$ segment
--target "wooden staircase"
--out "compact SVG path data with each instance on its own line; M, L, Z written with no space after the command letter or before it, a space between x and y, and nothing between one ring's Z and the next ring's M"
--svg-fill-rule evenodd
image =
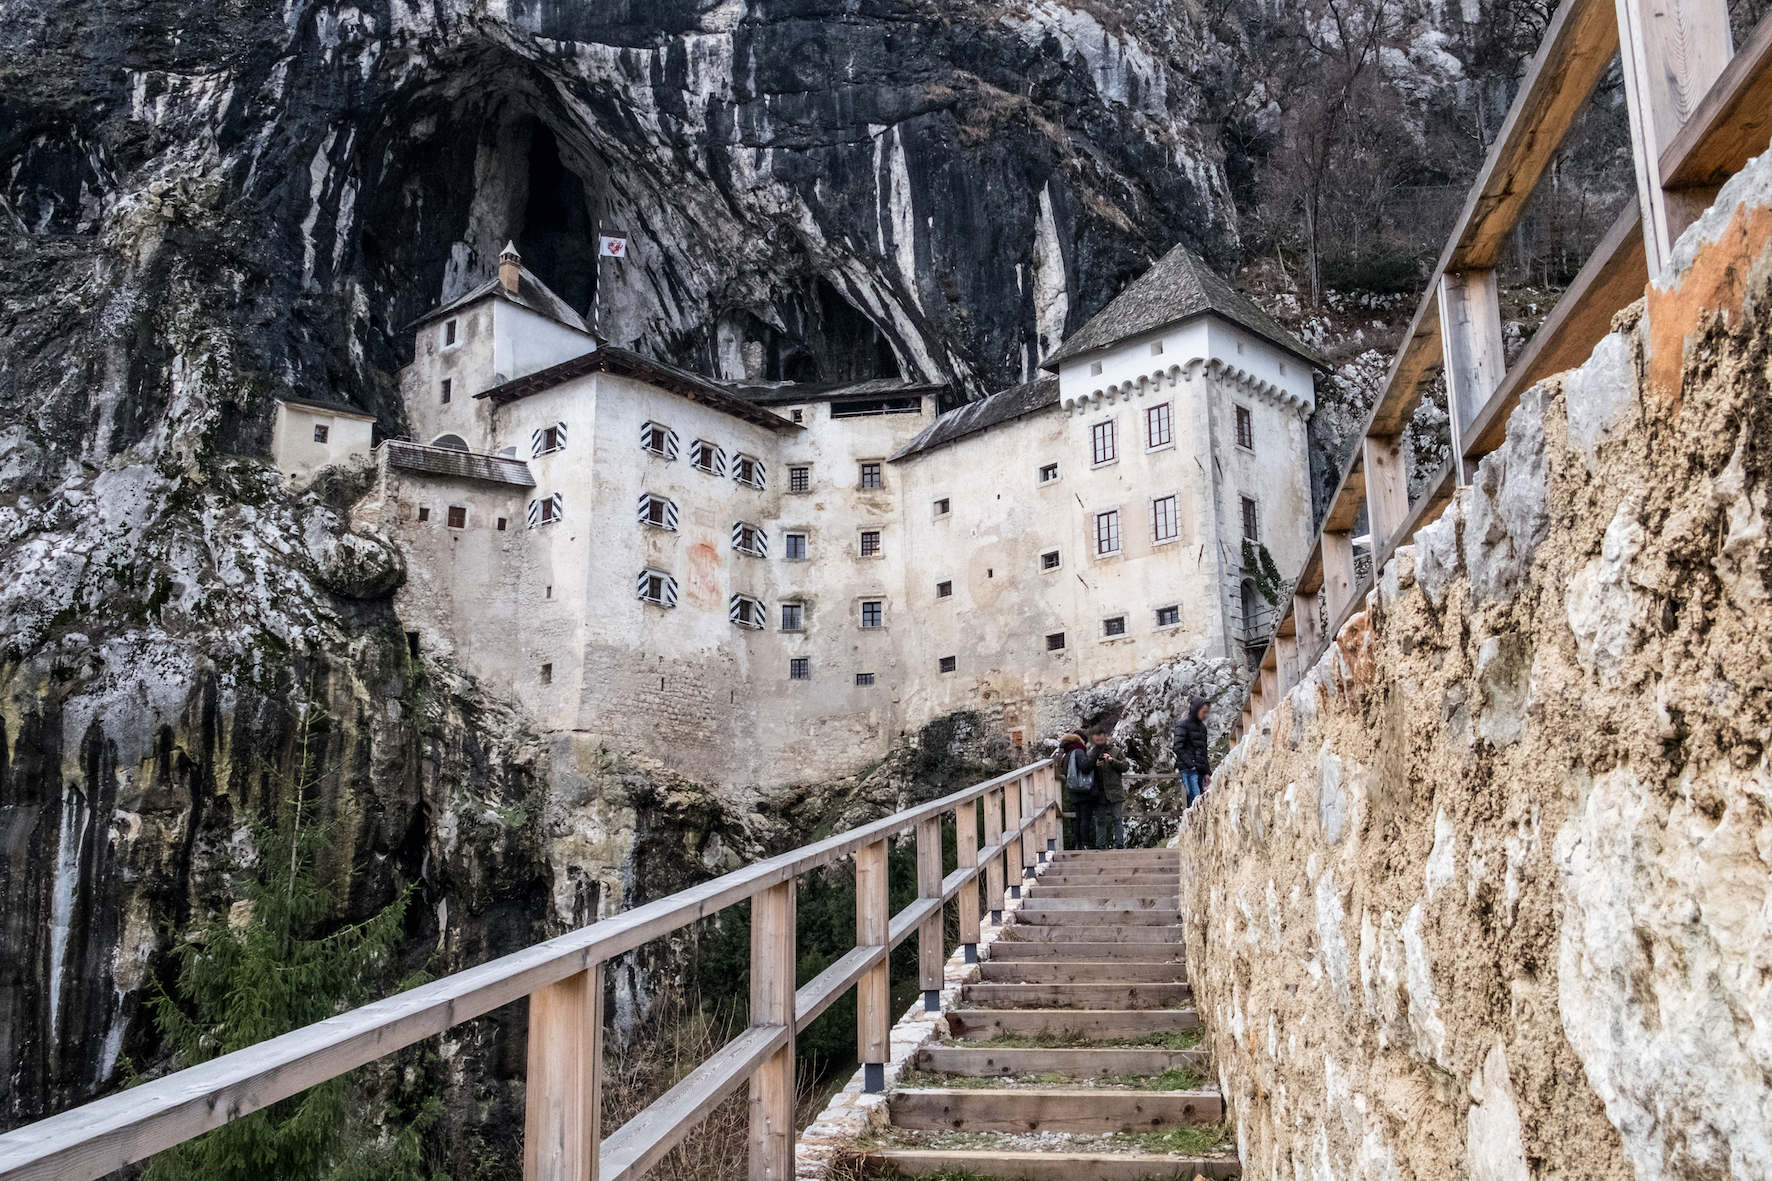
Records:
M946 1013L947 1038L924 1048L888 1096L890 1126L873 1151L876 1162L907 1176L966 1173L1012 1181L1105 1181L1240 1177L1240 1164L1227 1141L1221 1095L1211 1084L1184 962L1178 892L1179 854L1168 850L1056 853L962 992L960 1006Z

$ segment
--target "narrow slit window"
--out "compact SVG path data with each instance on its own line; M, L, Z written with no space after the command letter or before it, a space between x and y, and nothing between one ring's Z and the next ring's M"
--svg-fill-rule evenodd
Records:
M1156 341L1151 344L1150 349L1151 355L1162 355L1164 351L1164 346L1162 341Z
M1096 552L1101 555L1117 554L1121 548L1121 537L1120 518L1118 510L1109 510L1095 514L1095 525Z
M327 443L329 439L329 427L325 425L315 425L313 432L314 441L318 443Z
M1146 419L1148 446L1152 448L1167 446L1173 443L1172 414L1172 407L1170 403L1163 403L1149 407L1146 412Z
M1253 449L1253 436L1252 413L1247 407L1237 406L1235 410L1235 417L1236 439L1238 445L1247 449Z
M452 379L443 379L441 382L441 403L447 404L451 402L452 398Z
M1103 371L1103 364L1100 360L1091 362L1090 371L1091 376L1101 375Z
M951 511L951 502L949 498L941 498L934 501L934 516L938 517L944 517L949 515Z
M444 324L444 343L446 347L451 346L457 343L457 320L451 319Z
M553 679L553 667L552 663L543 663L540 668L540 680L543 685L551 684Z
M496 531L507 531L507 518L500 517L496 519Z
M793 422L803 424L804 420L804 409L797 408L792 410L791 414Z
M1153 499L1151 503L1153 541L1158 543L1175 540L1179 537L1179 519L1177 497L1173 494Z
M430 511L428 507L421 507L417 509L417 519L420 523L429 521Z
M1112 419L1092 425L1092 463L1097 465L1113 461L1117 457L1115 423Z

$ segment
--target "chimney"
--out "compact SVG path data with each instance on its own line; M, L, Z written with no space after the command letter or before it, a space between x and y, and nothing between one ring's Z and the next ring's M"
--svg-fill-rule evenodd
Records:
M506 291L514 295L519 294L520 274L520 257L513 243L509 241L499 257L499 267L498 271L500 283Z

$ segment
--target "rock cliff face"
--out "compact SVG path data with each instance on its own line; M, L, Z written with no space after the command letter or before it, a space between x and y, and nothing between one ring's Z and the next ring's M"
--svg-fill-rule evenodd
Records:
M1673 267L1579 369L1527 392L1501 447L1440 519L1395 554L1366 603L1317 666L1233 752L1181 831L1189 968L1232 1108L1245 1170L1261 1177L1683 1178L1772 1176L1764 1021L1772 960L1772 785L1765 516L1772 493L1767 355L1772 335L1772 154L1749 165L1679 242Z

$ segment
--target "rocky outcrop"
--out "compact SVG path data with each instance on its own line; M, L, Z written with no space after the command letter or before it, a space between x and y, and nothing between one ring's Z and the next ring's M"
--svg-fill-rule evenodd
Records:
M1767 681L1772 554L1763 523L1772 495L1768 356L1772 351L1772 157L1762 157L1725 187L1717 204L1681 238L1674 266L1580 368L1529 392L1469 489L1388 563L1365 606L1308 676L1235 748L1181 831L1189 965L1248 1171L1259 1176L1364 1178L1428 1176L1680 1179L1772 1176L1772 1065L1763 1016L1772 1004L1772 685Z

